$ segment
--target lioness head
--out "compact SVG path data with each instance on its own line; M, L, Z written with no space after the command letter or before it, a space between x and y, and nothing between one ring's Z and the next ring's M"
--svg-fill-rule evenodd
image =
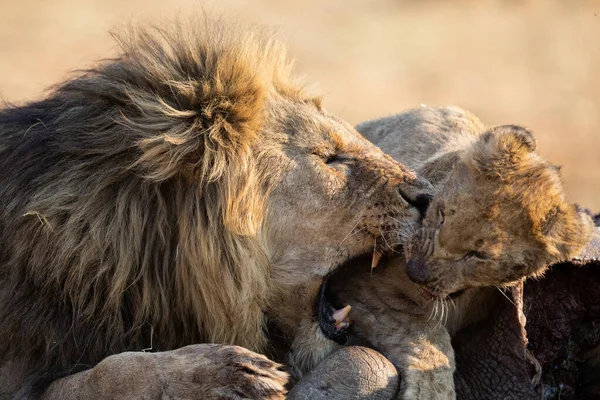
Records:
M485 132L461 157L447 179L436 186L434 197L423 223L406 248L408 262L407 269L410 278L421 285L430 295L445 296L472 287L510 284L522 278L540 273L550 264L575 256L590 239L594 224L585 213L579 212L578 207L566 201L557 168L551 165L536 152L536 142L531 132L522 127L509 125L493 127Z

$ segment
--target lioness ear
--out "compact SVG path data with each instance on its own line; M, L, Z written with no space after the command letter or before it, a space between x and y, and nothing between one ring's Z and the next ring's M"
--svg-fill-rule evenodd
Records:
M549 211L541 223L541 230L546 239L547 249L555 259L554 261L564 261L569 260L577 255L585 246L591 238L594 231L594 224L591 217L577 206L572 204L565 204L565 207L558 206Z
M535 151L537 143L531 131L523 127L512 125L500 125L489 129L481 136L479 141L475 145L471 154L474 165L478 170L492 174L502 174L507 168L511 168L529 154Z

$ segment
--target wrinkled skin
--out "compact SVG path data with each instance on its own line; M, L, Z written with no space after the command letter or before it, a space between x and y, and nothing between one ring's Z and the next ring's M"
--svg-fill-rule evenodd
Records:
M434 184L434 197L422 225L404 245L405 257L394 256L371 272L367 263L357 261L351 270L334 276L331 290L338 306L351 304L354 333L380 351L398 367L402 377L399 398L406 399L454 398L454 350L451 343L452 336L467 326L486 317L497 291L495 287L515 285L528 277L540 274L551 264L572 258L580 252L593 235L593 223L589 216L565 200L556 169L535 152L535 140L529 131L515 126L503 126L487 129L474 117L460 109L422 109L359 125L357 129L396 159L411 166Z
M287 399L292 400L314 399L343 400L387 400L392 398L397 394L399 379L396 368L382 355L374 350L365 347L353 346L341 348L332 354L299 382L288 395Z
M492 311L479 321L464 328L453 337L452 345L455 350L457 369L454 376L457 398L465 400L489 399L494 400L533 400L539 398L534 391L529 372L530 364L526 354L527 338L525 327L526 318L523 312L523 286L519 285L506 292L504 296L499 292L492 293L487 308Z
M598 399L600 394L600 260L592 264L582 267L569 263L554 266L541 281L531 281L526 284L524 300L527 319L526 329L529 342L528 349L542 371L531 373L538 399L551 400Z

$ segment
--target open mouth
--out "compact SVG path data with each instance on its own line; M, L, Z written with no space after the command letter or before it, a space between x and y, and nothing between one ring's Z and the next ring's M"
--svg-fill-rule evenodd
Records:
M327 298L327 284L332 274L330 274L324 278L320 289L316 307L317 307L316 312L320 328L325 337L340 344L345 344L347 341L349 336L348 331L350 324L349 314L351 307L347 305L341 309L337 309L333 307Z
M375 268L381 261L383 254L376 246L371 256L364 255L353 258L346 262L324 278L320 288L319 295L315 307L316 311L315 313L318 320L320 328L325 337L338 343L345 344L348 340L351 321L349 317L351 306L346 305L338 309L333 306L328 298L328 283L332 275L350 265L363 265L367 262L369 257L371 258L371 268Z

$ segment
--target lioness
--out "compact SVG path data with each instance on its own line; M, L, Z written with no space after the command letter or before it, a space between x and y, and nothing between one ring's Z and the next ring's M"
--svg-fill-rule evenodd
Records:
M258 354L270 348L267 328L275 327L288 344L311 342L316 333L307 329L318 317L318 295L323 277L352 257L370 252L377 243L396 240L398 229L419 223L418 198L431 189L428 183L378 149L345 122L327 112L292 79L282 46L262 31L203 17L174 27L137 29L121 37L122 54L58 86L42 100L0 110L0 398L198 398L203 399L284 398L287 375L273 362ZM341 333L323 318L317 329L334 340ZM360 229L354 236L345 237L354 226Z
M333 303L352 305L353 334L385 354L400 370L402 380L399 399L455 399L453 376L455 368L451 336L461 328L483 316L488 310L486 304L491 291L520 282L523 278L542 274L548 265L574 257L591 238L593 227L591 218L565 199L558 171L536 152L536 142L531 132L522 127L510 125L487 128L472 114L456 108L420 108L406 113L361 124L357 129L394 158L410 166L434 184L434 197L421 226L403 246L404 252L384 261L372 271L359 262L335 275L329 284Z

